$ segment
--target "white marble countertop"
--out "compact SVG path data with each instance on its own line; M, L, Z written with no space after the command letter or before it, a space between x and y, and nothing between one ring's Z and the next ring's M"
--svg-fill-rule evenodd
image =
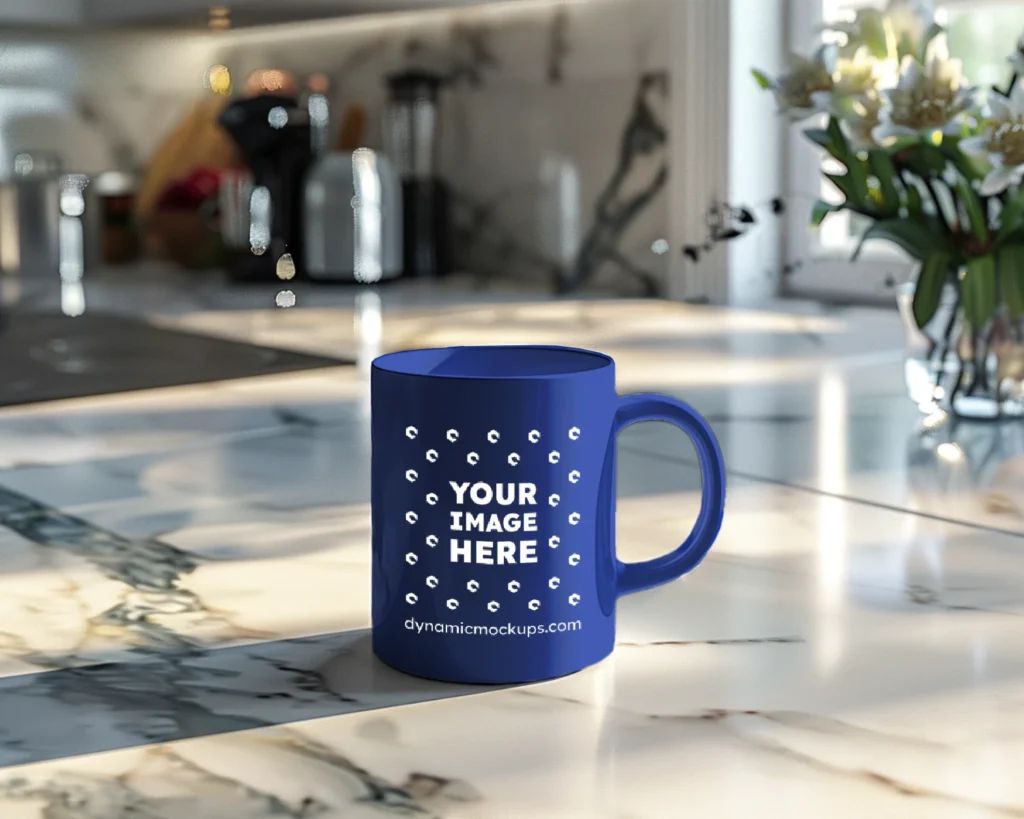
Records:
M309 292L293 310L256 309L266 294L205 290L202 300L177 287L141 300L138 286L101 289L93 304L149 312L157 322L280 346L360 357L359 366L0 410L0 815L5 819L215 819L418 816L451 819L659 819L675 816L954 819L1024 816L1024 538L1021 427L956 427L931 440L918 435L916 410L902 394L901 334L895 314L856 309L822 314L793 305L757 312L647 302L560 301L420 288ZM527 687L483 690L414 680L376 664L368 649L368 414L365 363L378 351L400 346L499 341L558 342L594 347L617 357L619 391L658 390L679 395L709 415L731 466L728 512L720 541L699 570L678 582L621 601L617 651L609 661L569 678ZM673 429L648 423L620 437L618 550L625 561L672 549L696 516L700 488L687 441Z

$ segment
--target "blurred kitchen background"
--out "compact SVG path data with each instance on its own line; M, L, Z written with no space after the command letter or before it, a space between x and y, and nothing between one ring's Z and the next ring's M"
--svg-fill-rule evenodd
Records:
M553 0L305 0L301 3L247 0L221 6L187 0L3 0L0 4L0 259L3 305L78 315L91 307L143 306L147 298L166 309L172 293L234 293L250 307L300 307L337 300L312 284L375 286L413 280L463 290L662 297L697 302L756 305L784 296L893 303L893 286L913 273L903 257L875 248L857 265L848 260L858 226L840 214L818 234L806 229L810 204L823 193L819 155L790 128L750 77L751 65L779 71L789 49L813 40L821 22L872 4L871 0ZM947 0L936 5L952 49L978 83L997 82L1024 23L1021 3Z
M0 168L6 177L0 214L0 255L5 273L20 273L23 298L37 276L73 285L101 269L136 278L166 267L226 273L228 281L363 281L468 275L476 282L495 279L564 292L584 289L628 295L667 294L671 251L669 172L671 4L668 0L525 1L484 4L334 0L285 3L254 0L219 7L187 1L52 0L0 4ZM353 219L354 200L364 216Z

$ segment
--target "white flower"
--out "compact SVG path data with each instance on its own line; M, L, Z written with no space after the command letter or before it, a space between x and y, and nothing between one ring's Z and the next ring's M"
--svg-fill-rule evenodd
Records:
M935 19L934 4L929 0L890 0L884 12L887 27L898 48L902 47L904 51L920 55L924 45L924 40Z
M856 150L875 146L874 133L875 129L879 126L882 107L882 99L879 94L873 93L854 98L849 101L849 111L841 117L841 125L845 134Z
M913 57L907 57L902 64L899 81L896 87L882 92L883 102L879 124L871 134L878 144L891 143L901 137L930 136L935 133L955 134L959 132L969 109L974 105L974 90L965 84L960 61L935 58L923 65Z
M985 129L980 135L960 141L960 148L965 154L987 158L991 166L990 171L983 182L980 191L985 197L1001 192L1012 185L1020 184L1024 178L1024 84L1018 82L1013 89L1009 98L994 93L989 96L987 115L984 120Z
M889 59L898 60L900 55L911 54L922 56L925 38L935 18L934 6L931 0L890 0L885 9L881 10L869 6L860 8L852 21L828 24L824 30L846 35L840 54L847 56L865 47L869 47L879 59Z
M835 87L834 74L837 68L838 50L836 46L828 44L819 48L810 59L794 54L790 55L788 62L788 72L773 79L764 78L765 85L773 91L778 111L787 115L794 121L799 121L821 112L822 93L830 95Z
M897 63L877 60L869 56L865 49L861 49L853 59L839 59L834 76L834 84L831 90L815 92L812 96L813 103L817 109L839 119L847 136L857 148L873 147L874 143L871 133L879 123L879 115L882 107L881 88L894 85L899 72Z

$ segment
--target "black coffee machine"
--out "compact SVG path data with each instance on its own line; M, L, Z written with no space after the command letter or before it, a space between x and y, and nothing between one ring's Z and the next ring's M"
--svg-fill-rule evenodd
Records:
M229 274L237 281L277 281L277 261L285 252L292 256L297 278L304 278L302 237L303 233L302 207L305 176L313 158L309 114L293 97L268 94L239 100L228 105L220 115L219 122L236 144L253 178L253 198L250 213L251 252L239 252L228 262Z
M394 165L402 183L403 205L403 276L425 278L443 276L450 272L451 259L450 236L450 194L447 186L437 173L438 99L444 78L434 73L423 71L408 71L388 77L390 98L384 124L385 152Z

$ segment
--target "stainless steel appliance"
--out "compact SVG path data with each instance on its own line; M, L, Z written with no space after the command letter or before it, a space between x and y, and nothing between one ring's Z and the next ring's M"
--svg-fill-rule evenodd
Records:
M354 152L325 153L315 164L307 177L304 206L306 271L311 279L322 281L351 281L369 283L396 278L403 272L402 242L403 222L401 184L388 158L364 147Z
M59 155L49 152L22 152L17 155L0 199L0 215L3 223L0 227L0 259L4 272L17 272L25 276L45 275L52 274L56 280L60 259L61 178L63 174L63 164Z
M250 199L250 254L236 254L228 268L233 278L244 281L277 281L277 261L288 253L300 278L304 278L305 264L303 249L303 207L305 175L313 159L309 113L295 98L268 94L236 101L224 108L219 121L235 142L252 176L253 190Z
M218 199L219 224L221 235L225 248L229 253L240 252L249 252L250 242L250 206L253 189L253 178L248 170L238 168L228 170L222 173Z

